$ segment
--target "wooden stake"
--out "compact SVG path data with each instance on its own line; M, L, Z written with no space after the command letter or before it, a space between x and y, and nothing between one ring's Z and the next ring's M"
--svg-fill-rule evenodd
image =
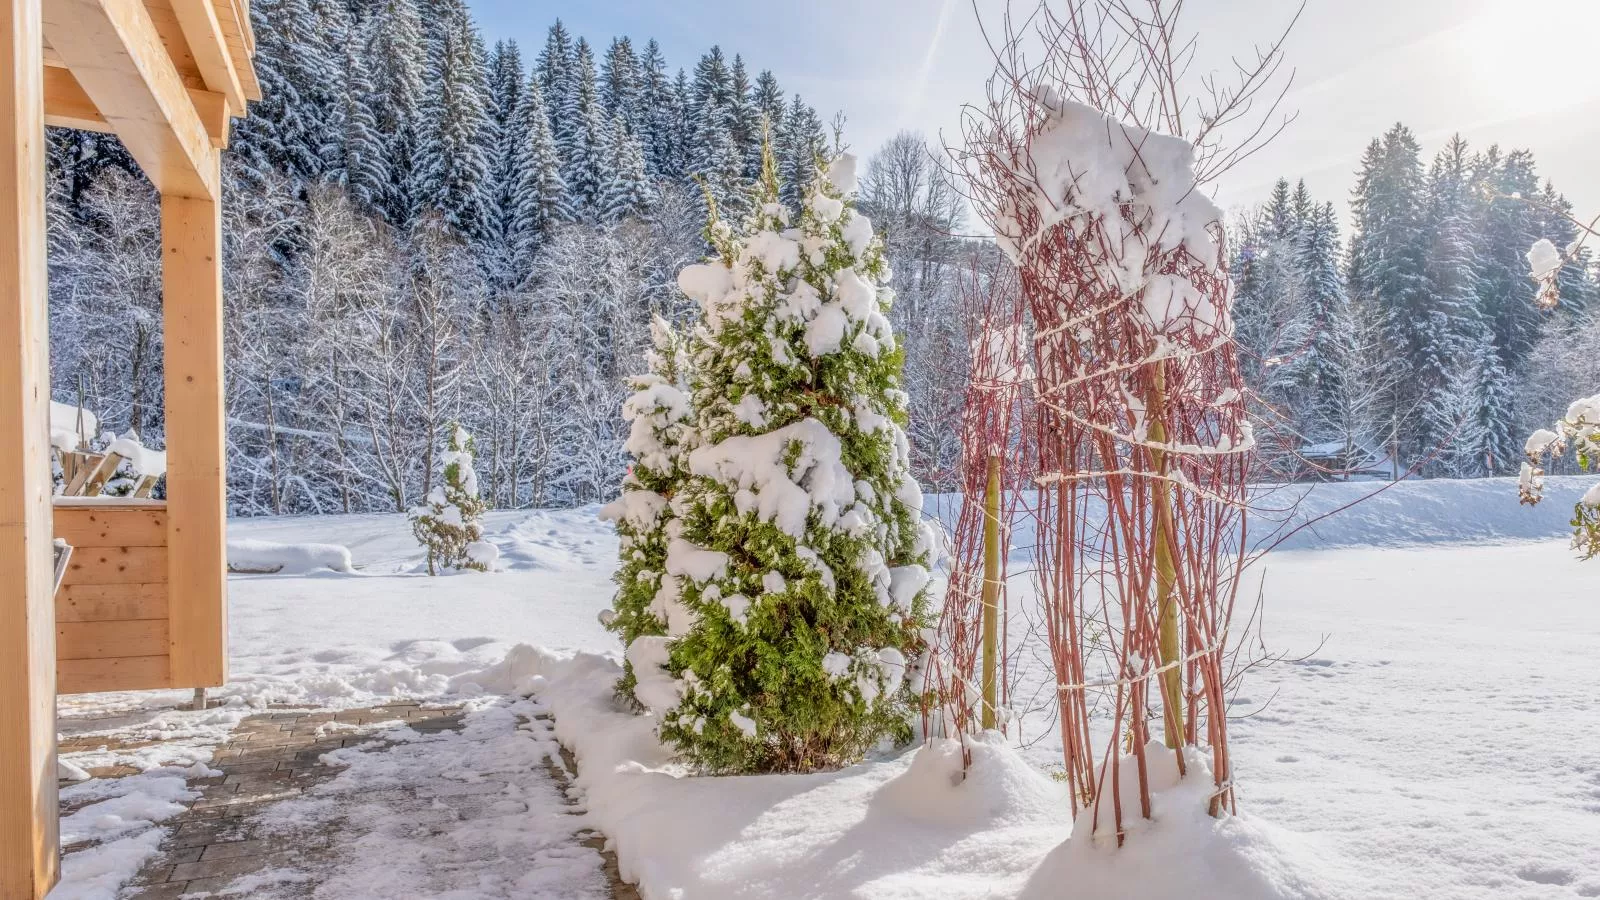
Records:
M1176 663L1181 655L1176 589L1178 549L1172 509L1172 485L1164 478L1151 478L1151 485L1155 538L1153 551L1156 580L1159 655L1161 666ZM1165 743L1171 749L1181 748L1184 740L1184 724L1182 667L1174 665L1161 675ZM1168 438L1164 418L1166 402L1164 369L1157 363L1146 403L1149 442L1163 445ZM1152 461L1157 474L1167 475L1166 451L1151 449Z
M1000 559L1000 530L999 523L1001 499L1000 456L991 454L988 458L985 498L984 548L984 579L981 593L983 609L982 638L983 649L982 668L982 690L983 696L982 727L986 730L995 728L997 724L998 690L998 606Z
M42 30L40 0L0 0L0 199L0 899L15 900L42 898L59 878L59 847L55 705L54 550L52 541L46 279Z

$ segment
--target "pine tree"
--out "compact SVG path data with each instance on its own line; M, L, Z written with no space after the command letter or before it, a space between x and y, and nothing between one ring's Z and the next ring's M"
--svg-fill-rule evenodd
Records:
M322 41L314 32L312 14L306 0L262 0L251 7L252 25L258 35L256 64L264 98L251 109L252 115L240 123L236 153L243 159L245 176L258 185L270 180L272 170L284 171L301 180L314 178L321 172L321 149L324 143L318 128L324 109L319 108L318 93L308 93L308 89L321 90L319 82L332 78L332 66L327 66Z
M600 98L593 55L586 41L580 37L576 45L571 76L572 88L559 118L566 132L556 131L557 148L563 163L563 176L576 206L590 216L596 214L608 163L606 150L611 141L609 121Z
M1397 125L1367 148L1352 204L1356 229L1351 242L1349 280L1351 296L1381 312L1387 327L1385 338L1392 367L1385 380L1395 386L1388 405L1390 418L1397 423L1394 437L1402 464L1433 448L1424 444L1420 414L1431 386L1415 379L1415 366L1430 338L1428 332L1439 324L1428 316L1426 306L1426 252L1423 217L1424 187L1419 145L1408 128Z
M443 18L438 25L438 45L434 54L430 88L422 113L422 124L412 196L419 210L436 209L450 226L473 239L489 235L494 221L491 202L490 155L495 133L488 109L486 76L478 38L463 0L438 0Z
M489 107L491 115L497 126L504 127L509 123L519 104L525 76L520 48L515 40L499 40L495 45L488 58L487 65L489 72Z
M690 760L712 771L807 770L849 763L884 737L907 738L907 657L922 654L931 534L919 524L920 490L909 474L904 398L899 388L901 354L887 319L889 295L878 283L887 273L880 242L848 198L854 189L854 158L842 157L808 189L795 232L788 229L773 160L769 154L752 217L739 237L719 219L709 227L716 258L682 272L679 286L701 304L704 321L695 331L693 401L702 446L689 455L690 478L675 506L683 527L669 547L665 570L681 580L681 601L694 618L688 632L672 642L664 671L655 658L633 654L642 700L659 709L682 697L665 715L661 733Z
M647 44L639 63L640 81L640 102L643 120L639 135L645 154L647 172L652 179L680 179L683 174L679 161L680 156L678 122L681 117L677 94L666 72L666 64L657 42L652 38Z
M775 77L770 70L763 70L756 78L751 100L756 116L763 123L770 140L776 141L783 132L785 113L785 97ZM746 174L752 179L759 177L763 141L757 140L750 149L751 154L746 161Z
M374 111L375 90L368 66L365 42L348 30L341 40L344 49L343 66L343 90L334 107L327 131L333 142L324 148L325 169L330 180L344 185L352 198L369 210L381 208L388 194L391 175L385 142L379 132Z
M780 130L775 132L775 149L783 185L781 199L792 210L798 210L803 199L805 185L810 185L817 175L818 161L826 150L827 142L822 123L815 110L805 104L801 97L795 94Z
M1349 352L1347 343L1349 306L1339 262L1340 245L1336 212L1331 203L1311 208L1300 233L1297 264L1301 280L1305 308L1313 328L1308 351L1307 376L1310 394L1301 431L1317 440L1326 440L1337 437L1340 399L1345 390L1345 361Z
M525 75L519 45L514 41L501 40L496 42L488 57L488 107L494 130L493 145L490 150L491 184L489 191L493 216L491 232L498 236L506 236L514 213L514 191L516 156L521 139L514 126L514 118L521 101Z
M597 209L600 221L606 223L616 223L628 218L640 216L650 204L653 194L645 169L643 153L638 140L630 131L625 121L617 116L607 131L608 143L606 149L606 176L597 200Z
M484 540L480 519L487 506L480 496L474 464L474 442L472 436L456 422L447 425L448 441L441 457L443 467L441 481L428 493L423 505L413 508L409 514L415 536L427 552L428 573L433 576L440 572L461 569L488 571L498 557L498 548Z
M1416 339L1416 353L1411 366L1413 385L1425 395L1418 438L1420 451L1428 452L1452 442L1457 444L1427 467L1427 473L1460 476L1481 473L1483 454L1481 429L1481 366L1493 353L1491 336L1478 313L1479 263L1475 228L1476 198L1472 183L1467 145L1457 136L1438 154L1429 170L1426 187L1427 203L1423 225L1426 254L1423 292L1416 312L1423 326Z
M556 225L574 220L572 203L560 170L560 162L550 130L539 80L531 77L520 96L521 101L508 127L509 136L516 142L510 155L513 165L510 195L510 213L505 237L510 247L515 278L520 282L532 269L533 255Z
M638 135L645 127L645 117L641 101L642 86L639 64L630 40L625 36L613 40L605 55L600 72L601 97L604 108L611 117L623 120L631 131Z
M666 573L665 564L675 518L671 504L687 476L687 453L694 448L693 416L689 405L689 366L684 341L663 318L654 317L651 327L652 350L646 356L646 373L631 379L632 395L623 403L623 415L631 428L624 449L634 459L618 499L604 507L600 516L615 523L619 537L619 567L613 579L619 588L605 626L620 635L626 652L664 657L666 637L684 635L691 624L687 609L678 601L679 581ZM618 693L631 698L636 681L631 662L626 662ZM647 640L638 650L631 649L641 637Z
M689 170L703 185L709 199L731 214L736 215L741 211L729 208L737 203L744 167L735 135L735 106L733 78L719 47L715 46L697 63L688 106L689 128L688 139L692 154Z
M735 55L730 72L730 101L728 118L735 151L740 158L740 179L752 183L759 177L763 142L761 109L755 103L754 92L742 56Z
M536 68L550 122L551 133L565 166L575 141L574 134L579 124L571 113L577 102L576 57L572 40L559 18L549 29L545 46L538 57Z
M385 156L389 177L383 200L383 210L391 224L409 223L413 206L411 187L415 180L415 163L421 107L426 93L425 78L427 63L419 14L414 0L383 0L374 17L368 52L374 83L373 113L377 132L385 141Z

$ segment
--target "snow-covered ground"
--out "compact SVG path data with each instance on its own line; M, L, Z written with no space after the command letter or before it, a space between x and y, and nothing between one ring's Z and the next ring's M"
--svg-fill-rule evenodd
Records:
M1206 822L1133 837L1121 855L1067 844L1071 824L1048 773L1058 756L1049 713L1030 701L1047 682L1038 661L1022 654L1014 681L1021 751L983 750L982 776L956 788L939 753L890 757L832 775L730 779L682 779L649 738L648 725L607 705L615 643L595 619L609 601L616 540L590 511L493 513L487 528L507 571L427 579L414 571L421 555L399 515L234 521L230 538L348 546L356 572L235 576L231 581L232 683L221 693L236 705L200 713L176 711L177 693L65 697L63 731L173 738L152 747L68 759L81 767L121 761L152 769L150 823L175 796L174 765L202 764L230 726L260 704L367 706L396 695L475 697L478 730L526 769L549 747L546 734L512 742L527 714L554 712L558 735L578 752L591 825L606 831L646 899L791 896L820 897L1046 897L1077 877L1081 896L1118 897L1091 887L1118 867L1159 868L1148 850L1188 853L1187 863L1137 897L1187 896L1207 866L1232 897L1547 898L1600 897L1600 715L1592 673L1600 632L1600 567L1575 561L1562 538L1569 505L1589 481L1552 479L1549 505L1519 509L1512 481L1404 484L1299 534L1263 561L1266 648L1284 660L1248 673L1235 700L1233 739L1242 821L1205 830ZM515 872L516 852L491 857L474 877L510 890L544 859L573 880L537 885L551 896L587 896L593 865L576 863L533 819L549 797L499 770L483 777L517 785L506 811L509 849L534 848ZM336 882L340 897L395 896L377 870L354 855ZM1300 505L1301 515L1334 509L1378 485L1321 485ZM359 794L360 777L396 777L376 755L354 757L344 796ZM131 830L128 859L155 847L149 831ZM1018 585L1012 629L1027 630L1027 592ZM69 858L67 891L95 872ZM422 766L438 766L425 741L410 751ZM88 718L112 710L139 710L108 722ZM294 812L302 821L320 814L314 804ZM465 768L492 768L486 760L468 755ZM340 815L339 792L320 810Z

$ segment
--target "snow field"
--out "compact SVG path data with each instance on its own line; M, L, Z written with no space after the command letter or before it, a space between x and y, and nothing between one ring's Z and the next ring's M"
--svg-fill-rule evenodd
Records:
M122 761L151 771L126 781L157 811L177 768L203 763L235 722L267 702L354 708L401 696L469 703L471 741L422 735L384 753L352 754L337 787L286 814L294 828L338 821L368 785L432 775L459 784L495 782L493 826L406 830L403 809L366 809L333 868L316 874L333 885L384 884L379 859L465 860L471 847L492 862L456 869L456 890L514 891L512 872L563 872L556 884L583 883L582 866L532 818L552 801L540 774L547 733L520 727L525 716L553 712L558 736L579 756L583 816L563 820L604 830L644 897L1055 897L1069 883L1084 897L1188 897L1194 883L1225 885L1227 898L1404 898L1408 900L1538 900L1600 896L1600 716L1587 675L1600 634L1599 569L1576 562L1565 543L1567 510L1593 481L1552 478L1547 506L1517 507L1514 480L1405 483L1300 534L1255 570L1264 583L1264 642L1279 661L1246 674L1234 699L1233 747L1242 817L1216 824L1185 785L1157 797L1157 821L1121 850L1069 839L1074 824L1050 772L1061 765L1053 720L1042 702L1053 684L1041 649L1018 646L1032 616L1022 578L1013 589L1013 699L1020 715L1010 745L977 744L968 781L956 784L953 744L881 756L841 772L802 776L687 778L652 737L650 720L619 711L610 701L618 648L595 618L610 603L616 539L591 510L490 513L485 528L508 570L437 579L413 575L420 553L401 515L234 521L231 537L349 546L357 575L242 575L232 578L233 681L218 693L232 705L199 713L176 709L188 696L174 692L62 698L63 731L168 740L134 750L72 756L82 767ZM159 841L160 823L122 833L97 854L71 856L61 896L109 896L102 887L130 877ZM1299 508L1305 516L1336 508L1379 484L1318 485ZM1185 866L1142 879L1144 894L1125 894L1121 870L1158 871L1180 858Z

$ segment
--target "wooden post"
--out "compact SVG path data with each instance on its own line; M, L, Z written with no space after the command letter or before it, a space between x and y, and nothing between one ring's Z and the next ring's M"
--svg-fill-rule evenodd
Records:
M0 161L0 899L29 900L43 897L60 877L56 754L54 609L48 408L49 396L46 285L42 28L40 0L0 0Z
M161 199L164 305L165 402L167 443L167 510L171 678L175 687L221 686L226 678L225 462L224 455L221 230L219 197L194 198L164 194ZM219 166L219 157L213 151L210 165Z
M998 614L1000 554L999 520L1001 500L1000 456L991 454L987 459L985 503L984 544L984 579L981 594L983 609L982 634L982 688L984 705L981 718L982 726L985 730L996 728L997 723L998 691Z

